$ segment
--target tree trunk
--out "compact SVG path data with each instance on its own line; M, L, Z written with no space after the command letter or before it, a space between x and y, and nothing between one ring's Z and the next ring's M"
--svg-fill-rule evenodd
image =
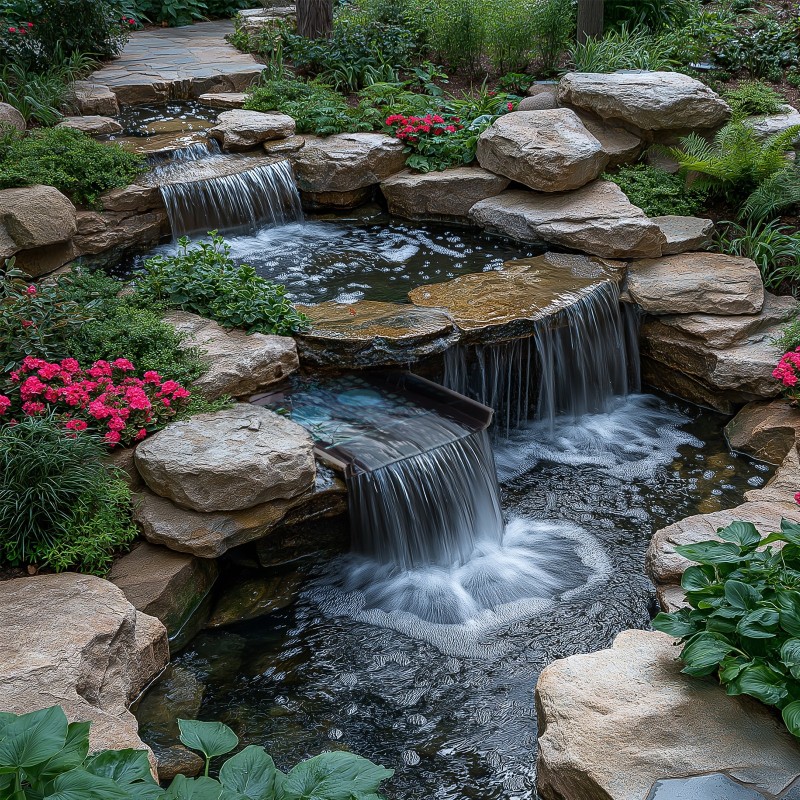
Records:
M602 37L604 28L604 0L578 0L577 25L577 34L578 42L585 43L588 39Z
M310 39L327 38L331 35L333 27L333 0L297 0L296 5L297 29L300 35Z

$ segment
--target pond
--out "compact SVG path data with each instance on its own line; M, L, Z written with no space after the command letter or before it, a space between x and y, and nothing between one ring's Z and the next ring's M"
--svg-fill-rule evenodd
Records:
M355 555L303 567L304 590L295 605L260 619L200 634L173 662L166 674L142 701L137 712L143 738L154 747L174 745L174 715L223 720L237 731L242 744L263 744L283 769L326 749L345 748L397 770L385 793L396 800L529 800L535 797L536 721L534 689L539 672L554 659L607 647L621 629L647 627L655 608L654 590L644 574L644 553L653 531L684 517L740 504L745 490L764 484L771 468L729 452L722 433L725 418L678 401L640 394L616 398L604 413L557 419L554 426L534 422L495 441L508 548L514 548L536 580L528 597L510 598L471 621L446 625L391 606L379 592L371 594L342 580L360 569ZM430 586L431 570L404 572L408 581ZM226 580L236 583L249 574L240 564L230 564ZM373 586L385 578L376 574Z

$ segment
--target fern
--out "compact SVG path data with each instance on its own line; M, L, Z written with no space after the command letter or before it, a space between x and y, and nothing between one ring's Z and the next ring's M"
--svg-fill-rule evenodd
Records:
M794 164L778 171L768 177L752 192L743 205L740 212L740 218L758 221L774 216L779 212L800 204L800 167Z

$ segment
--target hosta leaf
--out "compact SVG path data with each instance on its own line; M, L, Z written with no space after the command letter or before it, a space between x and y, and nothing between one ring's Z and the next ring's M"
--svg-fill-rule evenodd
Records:
M701 676L708 675L715 671L718 665L733 648L732 644L720 636L706 632L695 635L683 649L681 656L686 665L682 671L690 675Z
M797 737L800 737L800 700L796 700L784 707L782 711L782 717L787 727L792 734Z
M729 694L747 694L769 705L776 705L788 696L788 692L784 685L784 678L773 670L763 664L753 664L746 667L734 680L730 682L727 688Z
M219 779L223 786L253 800L262 800L275 797L286 780L286 776L277 769L272 758L262 748L255 746L248 746L239 753L227 760L220 770Z
M743 582L731 579L726 581L724 585L725 597L730 605L738 609L750 609L755 607L761 598L759 592L751 586Z
M781 532L787 541L795 545L800 546L800 524L791 521L784 518L781 522Z
M743 547L750 547L757 545L761 542L761 537L755 526L751 522L738 521L734 521L727 526L718 530L718 535L722 540L734 543Z
M178 719L178 724L180 732L180 740L185 746L203 753L207 758L211 758L229 753L238 745L238 736L227 726L219 722L208 722L196 720L184 720Z
M89 750L89 738L90 722L76 722L68 724L68 731L64 746L61 750L50 759L34 769L27 769L29 774L33 773L40 781L45 782L53 780L57 775L70 769L80 766L86 758Z
M391 777L393 772L356 755L346 752L328 752L304 761L293 768L287 777L284 789L284 800L350 800L353 795L376 793L381 782Z
M787 632L793 636L800 637L800 597L796 591L780 591L776 593L776 598L779 609L781 627Z
M129 796L127 790L109 779L94 775L81 769L73 769L58 776L53 783L53 792L47 795L46 800L128 800Z
M124 749L104 751L94 756L86 763L85 768L90 773L110 779L121 785L125 786L138 781L148 783L154 783L150 769L150 765L147 752L143 750Z
M670 614L661 612L652 620L652 626L655 630L660 631L677 638L681 638L695 634L698 630L697 626L687 619L687 615L679 612Z
M742 556L740 547L732 543L708 541L689 545L676 545L674 549L679 554L691 561L707 565L731 563L737 563L741 561Z
M68 731L68 723L64 712L58 705L50 708L18 716L16 720L10 722L3 730L3 738L0 742L0 764L21 768L33 767L52 758L65 747Z
M749 612L739 623L736 630L743 636L753 638L775 638L779 620L779 613L771 609L763 608Z
M687 591L700 591L705 590L717 585L716 581L713 575L713 571L710 567L694 566L690 566L685 570L681 580L681 586ZM711 576L707 575L708 570L712 572Z
M242 796L225 788L217 781L207 777L193 778L187 778L182 775L177 775L164 796L164 800L243 800Z

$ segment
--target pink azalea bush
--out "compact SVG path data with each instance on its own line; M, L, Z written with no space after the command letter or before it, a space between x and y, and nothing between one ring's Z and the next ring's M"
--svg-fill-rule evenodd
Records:
M55 362L29 356L23 359L21 366L10 374L11 381L18 393L18 405L7 395L0 394L0 421L13 421L16 410L29 417L55 412L63 421L66 428L77 432L89 429L102 435L109 446L128 445L141 440L149 433L162 427L189 403L190 392L175 381L162 379L156 371L145 372L142 379L134 377L135 367L129 360L120 358L111 362L100 360L84 371L75 359L68 358Z
M773 371L772 376L782 384L784 395L796 406L800 401L800 346L794 350L785 353Z

